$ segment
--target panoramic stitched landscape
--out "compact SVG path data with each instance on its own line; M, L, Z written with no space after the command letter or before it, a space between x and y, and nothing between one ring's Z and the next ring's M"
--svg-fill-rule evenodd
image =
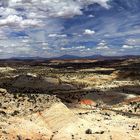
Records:
M140 0L0 0L0 140L140 140Z

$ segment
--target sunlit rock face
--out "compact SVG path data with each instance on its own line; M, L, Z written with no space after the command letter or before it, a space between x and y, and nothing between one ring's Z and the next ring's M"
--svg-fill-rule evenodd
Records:
M89 111L84 109L85 110L79 109L70 109L67 107L62 103L54 103L51 107L38 112L33 114L20 117L12 116L8 119L7 120L3 120L3 122L0 122L1 126L4 131L2 131L1 136L2 140L11 139L20 139L18 138L26 139L30 139L34 140L38 139L47 140L52 138L55 140L61 139L62 140L72 140L73 138L78 139L82 139L82 138L90 140L98 139L102 138L104 140L108 139L111 137L115 140L120 140L122 139L127 140L131 139L132 136L137 140L139 136L137 135L139 131L139 127L140 125L138 121L136 125L135 122L139 120L136 118L126 118L125 116L115 115L115 113L110 111L92 110ZM123 122L123 125L119 125L122 124Z
M63 104L61 103L54 103L50 108L45 110L41 112L36 113L29 116L20 118L18 117L13 117L9 119L9 123L11 123L11 125L6 124L8 125L6 127L6 131L8 134L9 135L3 134L3 138L15 139L21 137L19 138L26 139L30 139L34 140L39 139L46 140L51 138L52 136L54 140L60 139L64 140L66 139L71 140L73 136L72 135L77 139L81 137L83 138L87 138L87 136L90 140L91 138L90 134L89 136L84 132L89 128L93 129L92 130L92 133L95 133L97 131L99 132L103 130L103 128L100 128L96 126L93 127L91 123L84 119L82 119L76 115Z

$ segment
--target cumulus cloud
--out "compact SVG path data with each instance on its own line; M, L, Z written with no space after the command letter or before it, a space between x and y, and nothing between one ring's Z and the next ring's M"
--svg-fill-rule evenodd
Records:
M103 39L98 45L96 48L98 50L108 50L109 48L107 45L107 44Z
M129 45L130 46L140 47L140 38L128 38L127 40L126 38L125 44Z
M59 49L62 51L70 50L72 48L68 48L62 47Z
M24 28L24 27L28 27L33 26L34 27L38 26L39 27L41 23L42 22L37 20L31 19L24 19L26 20L22 20L20 24L20 26Z
M85 30L83 34L87 35L91 35L95 34L95 31L94 30L86 29Z
M39 26L40 25L39 21L31 19L23 19L22 17L15 15L10 15L4 19L1 19L0 22L0 26L19 26L25 28L23 27L35 26Z
M107 3L109 0L63 0L0 0L0 26L9 26L10 29L12 25L13 26L17 26L22 28L34 26L46 25L46 27L49 26L48 30L50 30L53 28L57 28L59 27L61 30L61 25L57 22L60 22L55 20L54 21L51 19L56 18L70 18L77 15L82 15L83 13L82 9L87 6L91 4L97 3L104 7L105 8L109 8L109 6ZM58 24L58 27L55 27L57 26L53 23ZM50 25L50 22L54 22L52 23ZM92 34L93 34L93 32L89 32ZM41 23L42 20L42 25Z
M57 37L60 38L64 38L68 36L65 34L57 34L53 33L55 34L49 34L48 37L53 38Z
M22 17L19 17L15 15L9 15L7 18L3 19L0 20L0 26L13 25L15 25L21 22L22 21Z
M133 49L135 47L133 46L127 45L123 45L122 48L125 49Z
M4 46L2 50L9 53L14 54L14 52L18 54L27 53L25 54L39 55L39 52L43 54L40 55L51 55L47 52L50 48L52 55L55 50L57 55L60 50L72 50L77 53L81 51L85 51L85 50L89 51L92 49L87 48L86 44L82 43L76 44L75 42L85 41L86 42L91 39L93 42L93 36L98 29L86 24L85 24L75 28L76 30L70 32L66 31L64 23L67 19L70 20L75 16L82 15L81 17L85 16L83 9L89 5L94 4L98 4L106 9L110 7L107 2L110 0L0 0L0 37L5 41L0 45ZM109 49L108 45L104 42L100 42L95 50L105 50ZM22 38L16 37L21 34L28 34L26 35L30 37L24 39L21 35ZM94 13L89 13L88 20L94 20L92 18ZM72 32L76 32L81 35L76 35L72 38ZM71 42L74 37L76 41ZM16 45L11 45L13 41ZM17 43L14 42L14 38ZM91 29L94 28L95 31ZM22 33L19 33L20 30ZM7 39L5 39L6 37L7 35ZM96 12L95 17L96 19ZM98 36L98 31L97 34ZM103 39L105 38L100 38Z
M78 0L1 0L1 5L8 6L11 8L21 7L29 10L34 9L34 11L39 10L37 9L41 10L45 12L45 15L55 17L72 17L76 15L81 15L83 7L84 7L91 4L97 3L106 8L109 8L109 5L106 3L110 0Z
M87 47L85 46L78 46L75 48L80 49L85 49Z
M95 49L100 50L109 49L109 47L107 46L99 46Z
M66 47L68 48L64 47L61 47L60 50L64 51L69 50L73 50L73 51L77 50L81 50L79 51L87 49L86 48L86 46L74 46L72 47Z
M14 15L18 14L16 10L12 8L6 7L8 8L0 7L0 15L4 17L10 15Z

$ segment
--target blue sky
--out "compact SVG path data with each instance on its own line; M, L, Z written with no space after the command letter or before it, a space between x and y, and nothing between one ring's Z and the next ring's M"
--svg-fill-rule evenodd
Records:
M66 54L85 56L97 54L106 55L140 55L140 0L0 0L0 58L19 57L51 57L58 56Z

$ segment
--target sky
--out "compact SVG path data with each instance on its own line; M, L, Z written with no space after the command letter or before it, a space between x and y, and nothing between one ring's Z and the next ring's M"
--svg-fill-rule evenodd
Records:
M140 0L0 0L0 58L23 57L44 57L46 58L60 56L65 54L82 56L99 55L115 56L122 55L140 55Z

